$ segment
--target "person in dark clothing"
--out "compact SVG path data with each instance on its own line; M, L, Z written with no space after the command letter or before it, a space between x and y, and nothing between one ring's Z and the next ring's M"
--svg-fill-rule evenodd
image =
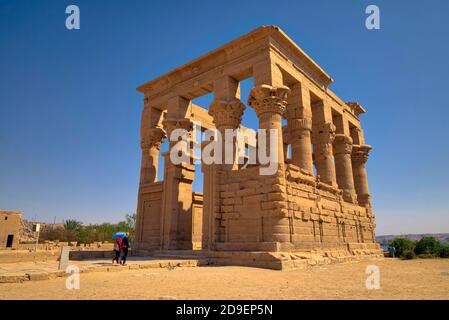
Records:
M115 260L116 261L118 265L119 261L120 255L122 243L122 239L120 236L116 238L114 244L114 248L113 248L115 256L114 257L112 261L112 263L113 265Z
M128 253L129 248L130 248L128 236L129 236L129 233L126 233L124 237L122 239L122 246L123 255L121 259L121 264L124 265L126 264L126 261Z

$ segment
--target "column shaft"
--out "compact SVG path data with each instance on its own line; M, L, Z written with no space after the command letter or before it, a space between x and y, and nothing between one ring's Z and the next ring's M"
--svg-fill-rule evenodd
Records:
M213 117L216 128L220 132L222 140L222 163L219 167L223 170L232 170L237 169L236 154L237 151L235 137L232 142L233 146L232 151L233 163L225 163L226 155L225 151L226 151L225 145L226 143L225 136L226 138L226 130L230 130L234 131L240 126L241 118L245 109L245 105L238 99L236 97L225 100L226 99L216 100L211 104L209 114Z
M371 207L366 167L366 163L368 159L368 154L372 148L368 145L354 145L352 152L352 165L354 180L354 184L358 202L361 205Z
M290 138L289 142L291 143L292 153L291 163L296 165L313 176L313 169L312 146L311 140L312 122L312 116L310 92L306 85L303 83L297 83L290 87L292 90L288 97L288 104L286 112L287 126Z
M355 192L351 158L352 146L352 138L349 137L343 134L337 134L334 141L334 150L336 170L337 183L339 188L343 190L343 194L344 200L351 202L356 202L356 196Z
M311 119L289 119L289 129L291 141L292 154L292 158L291 162L304 170L313 176L312 144L311 143Z
M155 147L149 147L151 148L142 149L141 170L141 177L140 184L146 184L153 183L157 181L158 169L158 163L159 149Z
M337 186L336 180L335 163L333 153L333 143L335 136L335 127L332 123L328 122L318 126L314 126L314 143L313 150L314 152L313 156L317 174L322 182L326 183L332 186Z
M275 133L276 137L273 141L276 141L277 147L277 155L279 163L284 163L284 150L283 146L282 125L282 114L272 113L267 112L259 115L259 129L266 129L266 145L258 147L265 148L267 156L271 154L270 144L271 138L271 129L273 129L277 132Z
M160 147L162 143L165 136L164 130L160 128L151 128L142 130L141 137L141 146L142 150L141 167L140 184L146 184L153 183L157 181L158 169L158 160Z
M266 145L258 145L258 148L265 148L267 157L270 154L270 129L274 129L276 133L277 153L277 162L283 165L284 161L283 139L282 132L282 116L284 113L287 103L286 98L291 89L285 86L274 87L266 84L262 84L253 88L248 99L248 104L254 108L259 119L259 129L263 129L266 130Z
M178 141L170 141L170 150L165 155L165 161L163 205L163 216L161 236L161 246L165 249L192 249L192 184L195 172L191 152L187 155L188 160L179 164L174 164L170 158L170 154ZM193 125L189 118L177 118L170 116L164 119L163 123L166 129L169 139L172 133L175 129L183 129L186 131L188 143L190 144L192 125Z

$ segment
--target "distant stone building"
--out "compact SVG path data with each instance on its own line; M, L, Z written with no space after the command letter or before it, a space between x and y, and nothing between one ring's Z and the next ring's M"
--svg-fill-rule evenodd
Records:
M9 248L16 248L19 243L21 224L21 213L17 211L0 211L0 249Z

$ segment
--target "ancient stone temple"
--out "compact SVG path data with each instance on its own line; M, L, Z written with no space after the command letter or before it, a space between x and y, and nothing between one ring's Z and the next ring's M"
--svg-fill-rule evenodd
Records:
M141 140L142 156L137 215L136 244L138 249L153 252L164 252L168 250L199 250L218 263L252 265L279 269L313 263L340 261L382 255L379 246L375 241L375 223L369 194L366 165L371 146L365 144L359 116L366 112L358 102L343 102L328 87L334 80L277 26L263 26L225 45L139 87L138 91L144 94L144 105L141 123ZM158 162L161 145L177 127L193 132L194 122L200 122L202 130L249 129L241 126L241 118L246 108L253 108L258 118L260 129L277 129L278 168L274 174L261 176L258 163L246 166L239 164L202 164L203 180L203 193L192 192L192 184L195 176L194 155L181 164L171 164L169 151L163 154L164 164L163 181L158 181ZM254 85L247 101L242 101L240 94L240 82L251 77ZM192 100L212 92L214 99L208 110L192 103ZM209 141L204 141L200 147L205 148ZM169 141L169 149L176 142Z

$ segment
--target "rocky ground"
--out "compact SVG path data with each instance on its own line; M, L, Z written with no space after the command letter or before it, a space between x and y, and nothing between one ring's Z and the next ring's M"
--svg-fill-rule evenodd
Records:
M369 261L345 263L313 267L305 270L281 271L242 267L215 267L211 266L139 269L129 269L119 272L90 272L80 274L80 290L67 290L65 277L41 281L25 281L21 283L0 283L0 299L449 299L449 259L421 259L404 261L396 259L378 259ZM380 271L380 289L368 290L365 284L367 276L365 272L368 265L377 265Z

